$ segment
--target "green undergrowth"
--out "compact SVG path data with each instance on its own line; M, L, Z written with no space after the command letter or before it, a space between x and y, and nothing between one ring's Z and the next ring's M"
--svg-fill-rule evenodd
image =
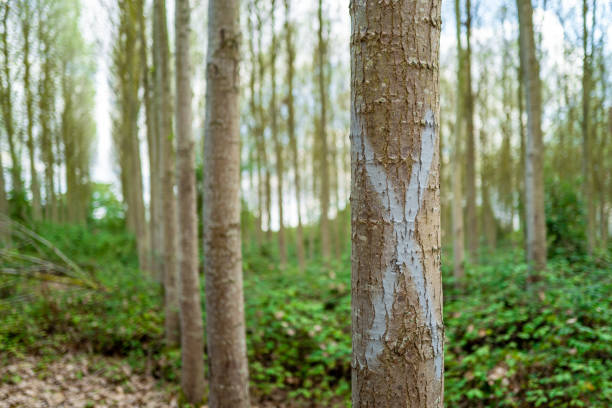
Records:
M461 289L456 289L449 270L444 269L445 289L445 399L447 407L612 407L612 307L611 302L612 278L609 260L552 260L539 281L527 286L527 270L520 252L506 249L484 259L481 266L467 266L467 277ZM163 346L162 292L159 286L136 269L133 241L129 236L100 228L41 226L40 232L96 278L106 289L96 291L0 278L0 298L4 307L0 311L0 355L4 358L31 353L52 356L75 350L125 358L136 370L150 373L164 383L177 384L180 367L180 351ZM252 394L260 401L294 401L295 406L348 406L350 398L351 351L350 328L350 259L348 255L327 265L314 259L302 272L292 263L281 269L268 251L247 247L244 257L247 339Z

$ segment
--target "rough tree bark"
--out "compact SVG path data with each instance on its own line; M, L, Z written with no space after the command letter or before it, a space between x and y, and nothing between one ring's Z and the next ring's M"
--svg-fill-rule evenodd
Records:
M405 0L386 2L367 0L351 2L352 32L351 40L352 84L351 134L352 152L352 318L353 330L352 393L353 407L443 407L443 348L442 293L440 259L439 124L439 51L441 0Z
M205 143L204 204L205 213L204 244L206 281L207 343L210 366L210 386L209 405L213 408L243 408L249 406L248 383L242 275L242 261L240 227L240 146L239 133L239 56L240 32L238 0L210 0L208 12L208 35Z
M318 130L319 145L320 149L320 179L321 183L320 202L321 216L320 220L321 236L321 252L324 259L330 258L331 252L331 244L329 220L330 183L329 178L329 158L327 136L327 97L325 75L326 42L324 38L323 27L323 21L322 0L318 0L318 24L318 81L320 101L320 122Z
M541 87L539 75L539 65L536 56L533 22L533 12L531 0L517 0L519 23L519 33L520 51L522 62L522 72L528 117L526 141L525 174L525 182L527 250L527 260L535 274L531 278L537 278L537 272L545 268L546 264L546 235L542 162L541 95Z
M170 84L169 53L166 10L165 0L154 0L154 35L156 90L156 103L158 120L159 144L160 153L158 162L161 181L160 193L161 197L161 210L163 242L163 276L165 299L165 339L168 344L175 345L179 343L179 310L177 265L176 200L174 193L175 178L174 171L175 159L172 129L172 106Z
M287 82L288 92L286 101L288 114L287 119L288 134L294 170L294 184L296 197L297 213L296 244L298 263L301 270L304 270L305 266L304 239L302 221L301 202L301 187L299 159L297 145L297 138L295 132L295 112L293 90L295 71L294 64L296 51L293 40L293 27L290 20L290 8L291 0L284 0L285 10L285 34L287 58Z
M203 353L204 349L202 317L198 269L198 223L196 203L195 146L191 128L192 120L191 103L190 62L189 53L190 15L189 0L176 0L175 7L176 57L176 118L177 150L179 238L180 242L180 292L181 342L182 360L181 385L187 401L193 405L202 402L204 391L204 374Z

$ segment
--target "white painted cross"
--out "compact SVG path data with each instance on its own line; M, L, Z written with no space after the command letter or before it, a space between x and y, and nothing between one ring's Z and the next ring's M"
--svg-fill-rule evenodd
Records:
M416 238L416 217L419 212L428 183L436 146L435 118L432 110L427 110L425 117L425 126L421 135L421 144L420 159L413 164L408 187L403 200L397 195L393 184L389 179L384 167L375 160L375 153L368 139L362 136L360 129L352 133L357 139L356 144L361 141L365 158L365 168L370 183L379 196L380 202L384 207L385 221L392 223L397 242L396 255L396 265L389 264L384 272L382 277L383 291L373 299L374 317L372 325L368 332L369 341L365 355L368 366L373 367L377 365L380 354L383 350L383 343L386 330L386 318L391 316L397 279L395 268L404 266L409 270L417 292L421 311L431 333L436 378L440 379L442 375L442 339L437 329L440 322L436 322L435 306L432 293L425 280L422 253Z

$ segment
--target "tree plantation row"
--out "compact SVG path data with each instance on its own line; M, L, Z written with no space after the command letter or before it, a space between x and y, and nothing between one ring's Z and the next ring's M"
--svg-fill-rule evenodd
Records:
M610 286L611 251L612 157L611 36L612 4L595 0L581 2L442 0L321 0L307 4L289 0L173 0L0 0L0 214L0 258L0 314L7 328L22 304L62 296L87 304L86 296L107 296L108 315L116 308L151 330L117 346L99 345L107 354L120 355L133 346L141 362L180 349L180 362L169 371L180 371L180 399L185 405L242 408L279 394L274 406L433 407L452 406L603 406L612 399L609 374L610 304L601 299ZM271 308L276 295L288 304L299 294L316 305L290 316ZM100 147L106 138L111 146L115 183L100 183L100 169L109 169ZM0 334L9 351L35 337L14 328ZM138 289L108 284L131 268L137 270ZM548 289L589 299L588 308L572 296L549 303ZM581 361L564 367L558 349ZM311 395L317 387L334 390L319 401ZM566 330L578 322L584 324L580 339ZM86 335L74 344L105 344ZM351 282L344 281L335 272L351 269ZM577 391L567 385L569 372L576 376ZM73 298L71 287L94 294ZM63 308L47 306L50 316L61 315ZM108 96L108 111L102 110L99 94ZM53 332L63 316L39 332ZM311 294L301 286L294 281L321 289ZM110 328L109 339L128 328ZM345 343L347 353L331 357ZM274 316L263 326L251 322Z

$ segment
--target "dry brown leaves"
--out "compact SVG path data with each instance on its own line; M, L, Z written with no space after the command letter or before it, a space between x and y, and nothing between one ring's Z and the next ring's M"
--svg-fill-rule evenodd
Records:
M0 368L0 408L87 408L92 407L101 408L144 407L148 408L167 407L178 407L176 391L159 389L152 377L133 373L130 366L120 360L83 354L69 354L48 363L39 357L28 356L22 359L10 361Z

